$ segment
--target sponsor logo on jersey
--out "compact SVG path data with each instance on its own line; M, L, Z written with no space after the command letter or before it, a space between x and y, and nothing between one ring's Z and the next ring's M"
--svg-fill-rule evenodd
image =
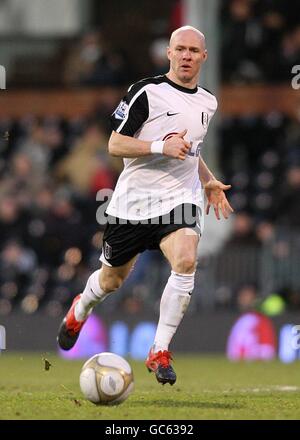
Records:
M191 145L190 149L187 154L190 156L195 157L199 157L201 154L202 145L202 141L201 141L197 143L197 141L194 141L190 143Z
M114 113L115 118L118 119L122 120L125 119L126 116L128 111L128 104L124 101L122 100L118 106Z
M201 121L204 129L206 129L208 126L208 113L204 112L202 112L202 114Z
M178 112L176 113L175 113L168 111L167 114L167 116L173 116L179 114Z

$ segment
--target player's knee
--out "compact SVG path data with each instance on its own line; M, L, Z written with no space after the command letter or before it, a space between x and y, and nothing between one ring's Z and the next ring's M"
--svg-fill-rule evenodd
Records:
M176 259L175 264L174 262L173 270L178 273L188 274L194 272L196 268L196 261L194 257L189 255L185 255Z
M116 276L107 277L103 277L100 281L100 286L102 290L106 293L114 292L115 291L119 289L123 283L123 279L121 277L114 275Z

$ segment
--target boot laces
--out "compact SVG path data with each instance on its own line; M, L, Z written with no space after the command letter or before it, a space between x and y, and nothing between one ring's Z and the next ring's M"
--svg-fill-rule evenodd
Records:
M173 358L172 359L172 354L170 351L164 350L165 351L160 351L157 353L155 353L153 361L154 360L155 360L164 368L166 368L170 366L170 362Z

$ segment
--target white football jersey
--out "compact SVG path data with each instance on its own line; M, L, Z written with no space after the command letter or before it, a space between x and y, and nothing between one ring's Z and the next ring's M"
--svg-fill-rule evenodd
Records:
M163 75L156 77L143 79L130 87L127 94L123 99L111 117L112 129L121 134L137 138L146 141L162 141L175 134L187 129L185 139L192 144L185 161L167 157L161 154L154 154L133 158L124 158L124 168L119 178L111 200L106 212L112 216L130 220L144 220L166 214L181 203L191 203L201 207L203 203L202 189L198 173L198 166L201 147L211 119L217 108L217 101L214 95L200 87L189 89L176 84Z

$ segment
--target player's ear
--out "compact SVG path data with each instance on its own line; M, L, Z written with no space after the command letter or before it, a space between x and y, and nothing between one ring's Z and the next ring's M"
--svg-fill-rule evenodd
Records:
M170 47L167 47L167 56L169 60L171 60L170 55L171 51Z
M208 57L208 53L206 49L203 51L203 62L205 62L206 61Z

